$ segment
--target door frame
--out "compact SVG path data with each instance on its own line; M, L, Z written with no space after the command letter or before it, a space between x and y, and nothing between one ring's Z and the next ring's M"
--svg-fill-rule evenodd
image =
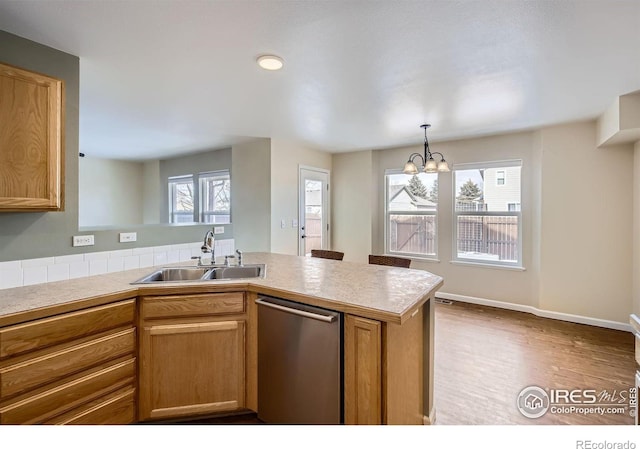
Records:
M326 175L326 183L327 187L323 193L323 216L326 216L326 225L323 229L324 234L323 237L323 249L330 249L331 245L331 209L330 205L331 201L331 190L330 186L331 180L331 170L299 164L298 167L298 227L298 255L305 256L304 252L305 246L302 237L302 227L304 223L305 214L304 207L304 201L303 170L308 171L315 172Z

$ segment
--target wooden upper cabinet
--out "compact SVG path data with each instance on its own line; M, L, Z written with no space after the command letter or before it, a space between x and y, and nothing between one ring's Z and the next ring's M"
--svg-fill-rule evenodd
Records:
M51 211L64 209L64 82L58 79L0 63L0 211Z

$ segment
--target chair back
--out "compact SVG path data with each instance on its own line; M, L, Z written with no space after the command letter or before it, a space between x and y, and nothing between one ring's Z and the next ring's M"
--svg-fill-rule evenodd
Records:
M410 268L411 259L404 258L392 256L378 255L369 255L369 264L383 265L390 266L406 268Z
M311 257L338 260L343 260L344 254L343 252L333 251L329 250L311 249Z

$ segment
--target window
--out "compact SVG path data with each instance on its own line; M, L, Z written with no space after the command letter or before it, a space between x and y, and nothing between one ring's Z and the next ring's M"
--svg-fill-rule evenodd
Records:
M169 223L190 223L194 221L194 192L193 175L174 177L169 178Z
M395 170L388 170L385 176L386 180L385 213L386 220L385 227L386 238L385 243L387 253L423 258L435 258L437 254L437 215L438 181L437 174L420 173L416 175L407 175Z
M192 223L227 224L231 223L230 198L230 180L229 169L220 171L200 173L195 175L189 175L170 177L168 181L169 203L169 223ZM197 184L198 190L193 189Z
M200 183L200 223L225 224L230 223L230 178L228 169L223 171L219 171L207 173L201 173L199 177Z
M507 161L501 162L474 164L457 164L454 169L455 196L454 219L454 235L456 236L454 252L456 260L516 266L522 266L521 245L521 189L520 185L521 161Z

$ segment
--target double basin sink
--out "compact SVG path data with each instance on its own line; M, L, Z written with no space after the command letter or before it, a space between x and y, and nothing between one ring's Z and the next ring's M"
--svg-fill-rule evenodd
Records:
M239 266L210 266L166 267L158 269L132 283L133 284L150 284L168 282L182 282L207 281L237 279L254 278L263 278L265 274L265 264L247 264Z

